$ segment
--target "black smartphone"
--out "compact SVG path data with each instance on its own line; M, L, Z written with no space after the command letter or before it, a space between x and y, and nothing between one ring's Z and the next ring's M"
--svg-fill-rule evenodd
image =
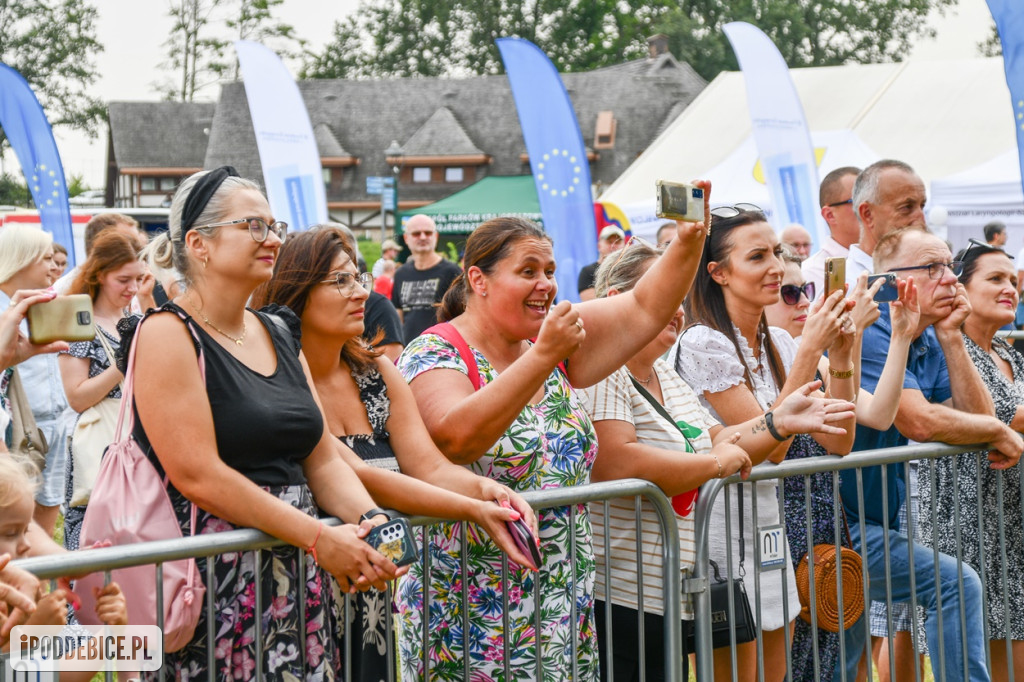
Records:
M898 290L896 276L893 272L868 275L867 285L869 289L879 279L883 280L883 284L874 295L873 299L877 302L891 302L898 299Z
M404 566L412 563L418 559L419 552L410 526L406 518L398 518L373 528L366 538L366 542L398 566Z

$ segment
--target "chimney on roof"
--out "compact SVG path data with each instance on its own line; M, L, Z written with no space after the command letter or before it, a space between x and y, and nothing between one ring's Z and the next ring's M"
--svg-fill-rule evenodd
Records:
M668 36L660 33L649 37L647 40L649 48L649 58L654 59L661 55L669 53L668 44Z

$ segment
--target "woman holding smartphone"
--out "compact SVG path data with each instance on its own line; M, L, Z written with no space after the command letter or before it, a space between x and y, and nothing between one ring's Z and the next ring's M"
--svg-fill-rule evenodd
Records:
M780 259L781 247L775 231L755 206L719 207L713 211L710 237L705 243L693 291L686 299L686 313L691 325L680 337L673 356L676 369L712 415L728 427L769 412L775 404L815 379L819 358L828 349L831 380L826 397L855 401L858 364L849 312L854 302L845 300L843 290L833 292L807 321L799 347L785 330L768 327L764 309L778 302L785 269ZM752 559L757 528L781 524L776 485L762 483L732 491L732 507L727 514L725 493L719 494L712 509L710 555L723 570L731 565L736 578L742 573L750 599L759 599L765 681L777 682L786 676L786 643L800 608L793 572L763 574L757 586ZM752 463L781 462L798 440L821 445L825 452L848 454L853 444L855 423L851 412L849 418L836 424L842 432L796 437L767 425L778 444L767 452L751 454ZM754 679L757 675L757 642L750 642L737 646L737 679ZM728 648L715 650L715 679L727 680L733 672ZM740 568L740 533L737 517L740 509L746 564ZM731 546L725 542L727 519L731 526Z
M449 462L431 442L410 390L393 363L379 351L372 350L363 340L365 304L369 295L370 275L358 271L355 254L341 229L324 224L289 238L282 248L272 280L255 292L252 305L284 304L301 319L303 347L330 432L359 456L351 463L377 500L386 491L396 499L388 503L402 513L472 521L484 529L517 565L536 569L531 558L516 547L505 523L521 517L537 532L533 511L521 497L504 485ZM344 628L353 635L352 682L376 682L387 677L386 622L393 608L383 592L372 591L359 595Z

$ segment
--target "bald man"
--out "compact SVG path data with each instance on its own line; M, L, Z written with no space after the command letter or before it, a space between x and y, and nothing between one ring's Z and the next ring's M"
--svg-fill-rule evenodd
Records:
M391 300L402 319L404 343L408 343L437 321L435 305L440 302L451 283L462 272L458 266L446 260L436 252L438 233L434 222L428 215L416 214L406 223L403 239L410 249L412 258L395 271Z
M812 238L809 232L801 225L797 223L792 223L780 233L780 241L789 246L798 257L802 261L808 258L810 254L812 243Z

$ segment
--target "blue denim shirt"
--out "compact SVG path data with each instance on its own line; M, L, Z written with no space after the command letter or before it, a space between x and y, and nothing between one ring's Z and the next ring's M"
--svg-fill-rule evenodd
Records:
M919 390L930 403L942 403L951 397L949 375L944 354L932 327L928 327L910 346L903 388ZM888 355L892 331L888 304L882 303L880 307L881 315L874 325L865 330L862 347L861 386L869 391L875 391ZM882 480L882 465L863 469L864 522L882 525L884 520L882 506L883 493ZM893 426L883 432L858 424L853 448L854 452L872 449L907 445L908 439ZM899 531L898 512L905 495L902 464L885 465L887 481L886 496L889 528ZM851 525L859 521L856 470L841 472L841 492L843 503Z
M58 365L58 356L55 352L36 356L16 365L37 424L57 420L67 406L67 402ZM10 303L10 298L0 290L0 309L6 309ZM27 322L23 321L21 327L21 333L28 334Z

